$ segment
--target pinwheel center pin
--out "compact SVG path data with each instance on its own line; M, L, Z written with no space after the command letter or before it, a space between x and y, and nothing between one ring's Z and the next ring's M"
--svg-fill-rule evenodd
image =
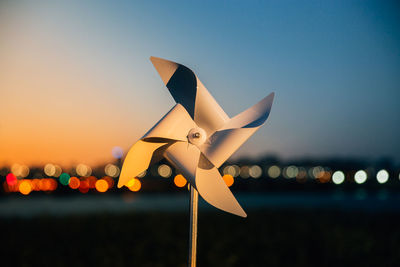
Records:
M207 139L207 135L204 129L197 127L196 128L192 128L189 132L187 138L188 138L188 142L194 145L199 146L203 144L206 140Z

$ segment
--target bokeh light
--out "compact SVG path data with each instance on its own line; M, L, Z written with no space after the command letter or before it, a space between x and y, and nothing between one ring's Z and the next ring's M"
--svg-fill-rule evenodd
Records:
M8 175L7 173L6 180L7 184L11 186L15 185L17 183L17 179L15 175L13 173L9 173Z
M326 170L319 172L317 180L322 183L326 183L330 181L331 177L331 172L327 170Z
M95 188L95 183L97 182L97 178L93 176L90 176L85 179L85 180L88 184L90 189L91 188Z
M127 183L126 187L127 186L128 187L130 191L135 192L139 191L141 187L141 183L139 179L135 178L131 180Z
M50 177L55 175L56 172L56 168L53 164L49 163L45 165L44 170L45 174Z
M30 181L28 180L23 180L19 185L19 190L22 194L27 195L32 191L32 187Z
M39 186L40 186L41 191L50 191L51 187L51 184L50 179L41 179Z
M105 174L111 177L118 177L119 173L120 175L120 170L116 165L112 164L107 164L105 167Z
M59 177L59 180L61 184L65 186L69 184L70 180L70 175L66 173L62 173Z
M172 170L168 165L164 164L163 164L158 167L158 173L161 177L168 178L170 177L172 173Z
M104 176L102 179L106 181L108 183L108 187L109 189L113 187L114 186L114 182L113 178L112 178L108 176Z
M306 182L307 178L307 172L305 168L303 167L299 167L298 170L298 174L296 176L296 181L300 183L302 183Z
M54 179L48 179L50 183L50 190L53 191L57 189L58 185L57 181Z
M14 164L11 167L11 172L17 177L19 177L24 178L28 176L30 171L28 167L26 165Z
M367 179L367 174L364 170L360 170L356 172L354 176L354 179L357 184L361 184L365 182Z
M80 180L80 184L78 190L82 193L86 193L88 192L90 188L88 179L84 177Z
M379 171L376 176L377 180L380 184L386 183L388 181L389 177L389 173L384 169L383 169Z
M179 174L175 176L174 180L174 184L178 187L184 187L186 185L187 181L184 177L183 175Z
M55 169L55 172L53 176L55 177L59 177L62 173L62 170L60 166L56 165L54 165Z
M233 185L234 181L234 180L233 176L229 174L224 174L222 178L223 178L227 186L230 187Z
M122 158L123 154L123 149L120 147L116 146L112 148L112 156L117 159L118 159Z
M246 179L250 177L249 170L251 169L247 166L242 166L240 169L240 177Z
M269 167L267 172L269 177L274 178L276 178L280 176L281 172L280 168L278 166L274 165L270 167Z
M258 178L262 175L262 171L261 167L257 165L254 165L249 168L249 175L253 178Z
M298 168L296 166L292 165L290 166L289 166L285 168L284 167L283 173L285 178L290 178L288 179L295 178L297 176L298 172Z
M88 166L84 164L78 164L76 167L76 173L80 176L87 177L91 175L92 171L92 169Z
M309 169L309 173L310 177L317 179L321 178L324 174L323 171L324 173L324 168L320 166L317 166Z
M344 174L342 171L335 171L332 176L332 180L334 184L338 185L343 183L345 179L345 175Z
M137 178L144 178L142 177L146 176L147 172L146 170L144 171L137 176Z
M95 187L98 192L99 192L103 193L107 191L109 187L108 182L104 179L100 179L96 182Z
M32 179L31 181L32 191L39 191L40 189L40 180L38 179Z
M69 187L72 189L78 189L80 185L80 180L76 177L71 177L69 181Z
M228 174L234 177L237 177L239 175L240 169L237 165L227 165L229 166L225 166L223 170L223 174Z

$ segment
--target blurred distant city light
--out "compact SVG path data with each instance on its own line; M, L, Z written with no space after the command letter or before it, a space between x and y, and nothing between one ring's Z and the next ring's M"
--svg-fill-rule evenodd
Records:
M165 178L169 178L170 177L172 173L172 169L167 165L165 164L163 164L158 167L158 173L161 177Z
M17 183L17 179L15 175L13 173L9 173L8 175L7 173L6 180L7 184L11 186L15 185Z
M389 173L384 169L383 169L379 171L376 176L377 180L380 184L386 183L388 181L389 177Z
M56 171L56 167L53 164L49 163L45 165L44 168L44 173L48 176L50 177L55 175Z
M78 190L82 193L87 193L89 191L90 187L88 179L87 179L83 177L81 177L80 184Z
M258 178L262 175L262 171L261 167L257 165L254 165L249 168L249 175L253 178Z
M295 178L297 176L298 172L298 168L295 166L292 165L287 167L284 170L284 174L286 177L287 178Z
M109 186L106 180L102 179L101 179L97 180L97 181L95 185L96 190L99 192L103 193L107 191L109 187Z
M233 165L229 165L225 167L224 166L223 173L224 174L228 174L234 176L232 177L237 177L239 173L238 169L239 170L240 170L237 165L236 167L237 167L236 169L235 166L231 166Z
M344 174L342 171L335 171L332 176L332 180L334 184L338 185L343 183L345 179L345 175Z
M141 183L139 179L135 178L131 180L127 183L126 187L127 186L128 187L130 191L135 192L139 191L141 187Z
M367 179L367 174L364 170L360 170L356 172L354 176L354 179L356 183L360 184L364 183Z
M123 149L120 147L116 146L112 148L112 156L117 159L119 159L123 157Z
M66 173L62 173L59 177L59 180L61 184L65 186L69 184L70 180L70 175Z
M234 182L234 180L233 176L229 174L224 174L222 178L223 178L225 182L228 187L232 186Z
M52 163L48 163L40 170L19 164L14 164L8 167L4 167L0 168L0 175L3 179L2 186L4 193L11 193L15 192L27 195L34 191L50 192L56 190L58 185L61 184L75 190L77 189L82 193L87 193L92 190L100 192L107 192L114 188L116 180L120 173L119 167L115 164L110 163L104 166L104 172L99 168L94 169L95 174L101 175L101 180L92 175L92 168L85 164L79 164L73 169L60 173L61 167ZM293 179L300 183L306 182L309 177L315 177L315 182L322 183L327 183L332 180L333 184L338 185L343 184L346 180L346 173L342 170L331 171L336 166L316 166L312 167L289 165L281 169L278 165L266 166L264 170L258 165L226 165L220 169L223 180L230 188L235 182L235 177L250 178L258 178L264 175L273 178L283 177ZM152 177L160 176L166 178L170 177L174 172L172 168L166 164L160 164L155 166L148 175ZM400 177L398 170L378 169L375 175L376 181L380 184L384 184L389 182L391 172ZM369 173L367 170L354 170L354 183L361 184L367 182ZM147 175L145 171L130 182L129 190L135 192L141 191L142 183L138 178ZM190 187L185 178L181 175L175 175L173 181L175 186L183 188ZM277 183L287 183L283 180L278 180ZM48 178L59 176L58 179ZM237 186L241 190L241 183ZM352 170L348 168L349 175ZM104 183L108 184L105 188ZM373 166L368 168L372 170ZM151 189L151 186L145 190Z
M71 177L69 181L69 187L72 189L78 189L80 185L80 180L76 177Z
M108 184L108 188L112 188L114 185L114 179L108 176L104 176L102 179L106 181Z
M174 184L178 187L184 187L186 185L187 181L184 177L183 175L179 174L175 176L174 180Z
M274 166L269 167L268 170L268 176L272 178L276 178L280 176L281 172L280 168L279 167L274 165Z
M19 188L19 190L22 194L27 195L32 191L32 189L31 182L28 180L24 180L20 183Z
M80 176L82 176L87 177L91 175L92 171L90 167L84 164L78 164L76 168L76 173Z
M307 179L307 172L305 168L303 167L299 167L298 170L298 175L297 173L296 178L297 182L304 183Z
M142 177L146 176L147 172L146 170L144 171L137 176L137 178L144 178Z
M311 171L311 177L315 178L316 179L320 178L324 175L323 171L324 173L324 168L320 166L315 166L317 167L314 167L310 169Z
M53 176L55 177L59 177L62 173L62 170L60 166L56 165L54 165L55 169L55 172Z
M97 178L93 176L90 176L85 179L85 180L91 189L95 188L95 183L97 182Z
M111 164L107 164L105 167L105 174L112 177L118 177L119 173L120 175L120 170L117 165Z
M11 167L11 172L17 177L25 178L25 177L29 175L29 171L30 171L28 167L24 165L14 164Z
M251 169L247 166L242 166L240 169L240 177L245 179L249 178L250 174L249 173L249 169Z
M235 170L235 171L234 175L231 175L235 178L238 177L240 173L240 167L237 165L231 165Z

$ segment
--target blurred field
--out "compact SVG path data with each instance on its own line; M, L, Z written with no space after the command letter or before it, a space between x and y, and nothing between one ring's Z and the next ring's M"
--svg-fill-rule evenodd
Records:
M386 213L354 212L312 209L307 210L275 209L248 211L248 218L244 219L227 214L199 211L198 266L397 266L400 261L400 242L399 217L397 213ZM136 213L88 215L82 216L44 216L28 218L2 218L0 222L2 246L0 252L3 262L8 261L14 263L10 266L185 266L187 257L188 217L186 213L180 212L167 213L159 212L136 212Z

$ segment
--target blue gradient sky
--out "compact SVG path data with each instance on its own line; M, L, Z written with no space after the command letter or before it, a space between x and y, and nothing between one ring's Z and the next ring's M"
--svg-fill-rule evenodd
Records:
M176 61L192 68L230 117L237 114L274 90L276 97L267 125L261 129L235 154L255 156L265 153L274 153L286 158L301 157L359 156L373 159L389 156L400 162L400 7L395 1L220 1L140 1L6 1L0 4L1 34L7 38L0 51L7 59L0 64L1 97L7 101L0 120L0 134L5 152L11 148L3 143L17 144L5 130L27 121L45 130L50 120L55 136L78 124L80 136L66 137L54 140L53 147L62 142L78 143L79 147L65 157L84 161L90 155L79 151L102 147L96 154L108 151L115 144L126 149L172 107L174 102L147 58L152 55ZM9 110L19 110L35 99L37 115L33 118ZM45 147L47 140L35 139L34 135L20 135L20 139L28 139ZM9 80L9 76L26 77L23 85L15 86L21 79ZM86 134L93 136L105 135L103 139L80 137ZM36 87L29 86L29 79L36 80ZM12 160L17 160L19 154L13 154ZM19 117L18 124L12 118ZM51 160L44 155L43 161ZM0 161L6 162L7 156Z

